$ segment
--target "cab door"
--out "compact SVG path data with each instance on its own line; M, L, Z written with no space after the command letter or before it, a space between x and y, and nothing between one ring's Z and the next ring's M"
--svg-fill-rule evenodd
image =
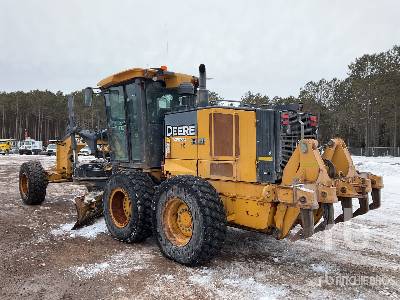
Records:
M123 86L117 87L111 87L107 93L105 94L108 124L109 135L109 140L111 151L112 159L115 161L121 161L126 162L129 160L128 149L127 124L126 119L125 100L125 96Z
M144 151L145 137L145 131L143 127L143 118L145 113L145 109L142 106L141 96L142 92L142 87L139 79L134 82L135 83L130 83L125 86L127 97L127 108L129 123L130 144L131 152L131 160L135 163L139 163L143 162L144 158L143 154L145 150Z

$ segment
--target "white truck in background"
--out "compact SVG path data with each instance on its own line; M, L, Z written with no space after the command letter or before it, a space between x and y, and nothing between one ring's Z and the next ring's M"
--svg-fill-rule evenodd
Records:
M29 155L33 154L36 155L41 153L43 149L43 142L41 141L37 141L33 139L29 139L29 138L25 140L20 142L19 150L19 154L21 155L25 154Z

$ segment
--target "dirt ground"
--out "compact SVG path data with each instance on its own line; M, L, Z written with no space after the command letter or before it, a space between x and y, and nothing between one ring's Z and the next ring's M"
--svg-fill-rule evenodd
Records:
M24 161L34 158L49 166L54 162L54 158L11 155L0 157L0 299L215 299L327 298L344 299L374 299L383 298L396 299L400 297L400 247L399 243L400 221L400 193L397 189L400 163L390 161L386 165L394 171L385 177L387 183L383 194L384 202L382 208L343 224L338 224L331 230L319 233L307 240L292 242L288 239L280 241L266 235L229 228L226 242L221 254L206 266L195 268L184 267L166 259L159 252L154 240L150 239L140 244L126 244L116 241L108 234L103 220L78 231L69 231L75 219L75 212L72 200L76 194L83 193L84 189L71 183L49 184L46 201L40 206L27 206L22 204L18 189L18 168ZM367 164L361 159L357 164L362 167ZM383 162L377 162L376 168L381 170Z

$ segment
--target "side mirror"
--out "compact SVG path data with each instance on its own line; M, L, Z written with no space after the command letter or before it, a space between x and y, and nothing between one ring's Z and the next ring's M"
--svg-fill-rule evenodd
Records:
M69 121L68 126L68 130L72 130L75 126L74 108L74 96L71 94L67 96L68 104L68 119Z
M93 97L93 89L90 87L88 87L83 90L84 94L84 102L85 106L90 107L92 105Z

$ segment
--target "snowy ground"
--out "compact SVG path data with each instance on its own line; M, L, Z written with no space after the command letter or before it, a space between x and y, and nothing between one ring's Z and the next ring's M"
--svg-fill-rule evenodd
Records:
M382 207L344 223L335 225L333 229L315 234L311 239L292 242L288 239L280 241L265 235L230 228L222 254L205 267L188 268L170 261L161 256L153 238L141 244L124 244L114 240L109 236L103 220L77 231L70 230L74 222L74 209L72 200L76 194L83 193L84 189L71 183L49 185L47 199L43 205L31 207L23 206L19 198L17 173L20 164L33 157L13 155L0 158L0 216L0 299L179 299L183 298L196 299L253 299L308 298L363 299L400 298L400 245L399 241L400 225L400 158L375 158L353 157L358 170L371 172L384 176L385 187L382 193ZM54 161L54 157L37 157L48 168Z

